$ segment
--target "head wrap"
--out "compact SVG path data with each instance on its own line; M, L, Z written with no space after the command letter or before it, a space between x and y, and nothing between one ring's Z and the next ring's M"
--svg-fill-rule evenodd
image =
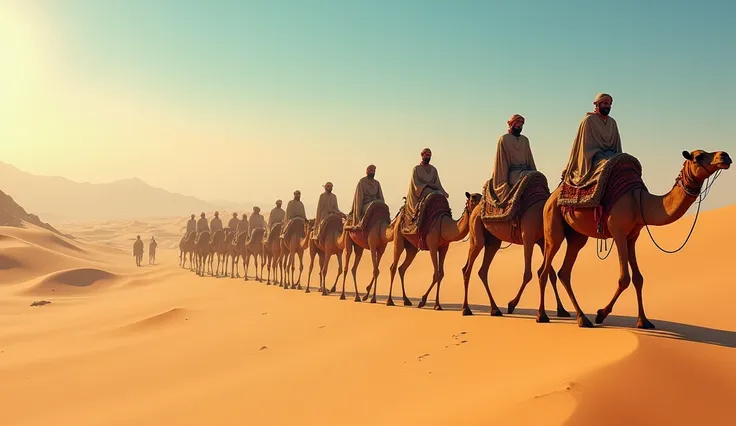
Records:
M261 209L257 206L254 206L253 209L254 212L258 213L260 210Z
M233 212L233 217L237 217L237 213L235 212Z
M611 102L613 102L612 96L610 94L604 93L599 93L595 98L593 102L594 105L596 105L601 102L607 99Z
M295 196L299 194L299 195L301 194L300 190L295 190L297 191L294 191L293 195L295 195Z
M371 170L375 171L376 170L376 166L372 164L368 166L367 165L366 172L367 173L369 173L370 169Z
M507 122L508 126L511 127L517 121L521 121L523 125L524 121L525 123L525 118L519 114L513 114L509 119Z
M325 188L328 186L335 186L330 182L329 181L325 183L326 184L322 186Z
M279 198L276 202L277 204L281 204L282 202L281 198L280 200Z
M421 152L422 157L425 153L427 153L431 155L431 149L427 148L424 148Z

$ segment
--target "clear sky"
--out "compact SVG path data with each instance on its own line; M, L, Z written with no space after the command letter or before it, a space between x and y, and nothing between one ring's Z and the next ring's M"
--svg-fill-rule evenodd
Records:
M226 199L240 202L289 199L294 189L301 189L308 208L315 203L325 181L333 181L341 206L347 212L356 182L372 162L394 213L407 189L409 175L423 147L430 147L457 217L466 191L479 192L491 173L497 140L513 112L526 116L525 134L530 138L536 162L554 188L567 159L577 127L597 92L611 92L624 148L643 162L645 179L652 193L668 191L682 164L681 150L736 150L733 123L736 110L736 2L722 1L400 1L164 1L12 1L0 0L0 160L36 174L59 175L80 181L101 182L136 176L156 186L207 199ZM725 171L705 208L736 202L736 171Z

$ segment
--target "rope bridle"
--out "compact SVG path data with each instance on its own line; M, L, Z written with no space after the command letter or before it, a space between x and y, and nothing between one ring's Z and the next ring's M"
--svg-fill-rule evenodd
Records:
M642 189L639 193L639 200L641 216L651 240L658 249L663 252L669 254L676 253L683 249L691 237L698 219L701 205L708 195L712 187L722 170L720 169L715 172L703 182L697 182L692 175L689 165L685 162L684 166L677 178L675 185L678 186L689 196L698 198L696 214L689 232L686 238L680 247L675 250L667 250L662 248L655 240L644 217L644 212L642 204ZM704 167L698 163L698 167ZM705 190L702 189L705 182Z

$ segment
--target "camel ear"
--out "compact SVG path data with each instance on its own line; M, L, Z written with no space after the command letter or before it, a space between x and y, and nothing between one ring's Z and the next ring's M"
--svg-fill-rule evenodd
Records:
M465 195L467 199L470 199L471 196L469 192L465 192Z
M692 161L693 159L692 154L690 152L686 151L682 151L682 154L685 159L690 160Z

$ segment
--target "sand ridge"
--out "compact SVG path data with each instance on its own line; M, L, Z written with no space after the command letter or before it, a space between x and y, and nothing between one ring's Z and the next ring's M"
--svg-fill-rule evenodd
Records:
M641 239L639 254L649 315L658 330L636 331L636 302L633 289L627 290L602 328L578 329L573 319L558 319L550 312L551 324L534 323L539 288L530 284L515 314L490 318L487 297L474 272L469 295L475 317L461 317L462 281L460 272L468 251L464 242L450 246L441 298L446 311L385 306L390 258L383 258L376 305L282 289L240 279L200 277L178 266L178 241L186 218L68 224L62 229L78 237L74 242L31 226L27 229L0 227L0 372L0 395L9 424L142 425L331 424L486 424L491 421L518 424L618 425L689 424L724 424L730 413L728 400L736 391L732 351L736 344L736 321L729 314L735 291L724 268L734 255L727 245L736 232L721 225L736 212L736 206L703 213L688 248L674 257L658 253L647 237ZM605 263L596 260L593 243L587 244L573 273L573 283L583 309L589 316L605 304L614 292L618 269L614 253ZM500 251L490 270L490 285L501 306L513 297L521 281L523 261L519 247ZM421 252L407 274L407 292L415 302L432 280L430 261ZM158 264L136 268L131 253L133 239L140 233L145 242L152 234L159 240ZM690 216L668 227L652 229L659 243L669 247L680 243L690 225ZM362 292L370 279L370 262L361 262L357 284ZM50 300L49 305L30 307L38 299ZM333 261L327 282L332 282L337 268ZM573 308L560 287L564 307ZM554 306L551 291L546 292L547 306ZM677 406L671 410L663 408L669 401ZM542 260L535 251L534 266ZM350 276L345 288L353 290Z

